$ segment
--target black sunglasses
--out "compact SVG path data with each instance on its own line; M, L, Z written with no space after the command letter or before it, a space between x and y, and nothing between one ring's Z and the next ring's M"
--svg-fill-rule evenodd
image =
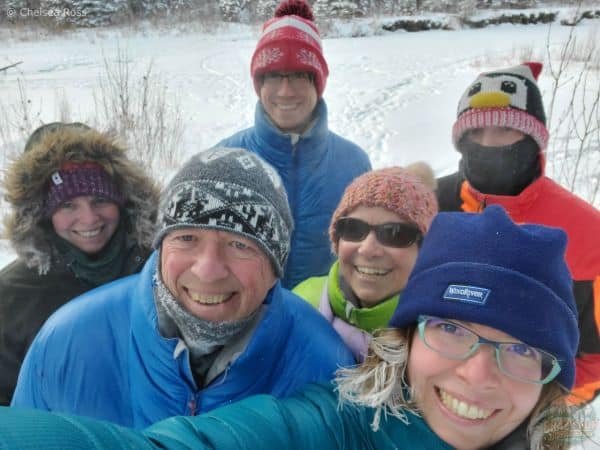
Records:
M376 238L382 245L392 247L401 248L405 248L410 246L421 239L421 232L414 224L397 222L372 225L360 219L348 217L342 217L336 221L334 228L339 238L351 242L359 242L363 240L367 237L371 230L374 230Z

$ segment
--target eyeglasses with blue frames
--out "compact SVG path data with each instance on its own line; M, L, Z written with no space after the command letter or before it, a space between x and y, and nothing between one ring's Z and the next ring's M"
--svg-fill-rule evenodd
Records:
M282 85L284 78L288 80L289 85L295 88L299 87L309 82L312 82L313 76L311 73L305 72L290 72L286 73L280 72L268 72L263 74L263 83L270 86L277 87Z
M365 239L373 229L378 242L385 246L399 248L406 248L419 241L422 236L420 230L413 223L394 222L372 225L360 219L351 217L342 217L336 221L334 228L339 238L349 242L359 242Z
M499 342L486 339L463 325L444 319L423 315L418 317L418 335L427 347L447 358L457 360L466 360L475 354L481 344L494 346L496 362L501 372L510 377L519 381L537 384L546 384L555 379L561 369L560 365L556 357L545 351L520 342Z

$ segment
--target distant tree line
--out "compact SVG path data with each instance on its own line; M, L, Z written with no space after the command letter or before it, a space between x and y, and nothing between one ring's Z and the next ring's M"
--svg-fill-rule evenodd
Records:
M4 11L13 10L15 14L0 14L0 21L18 22L36 16L50 24L61 26L94 27L124 23L140 19L168 17L190 20L194 19L250 23L260 22L271 17L280 0L79 0L0 0ZM338 0L307 0L313 7L316 18L343 18L366 17L381 15L410 15L425 12L448 12L465 14L479 9L502 8L528 8L536 6L543 2L536 0L356 0L352 1Z

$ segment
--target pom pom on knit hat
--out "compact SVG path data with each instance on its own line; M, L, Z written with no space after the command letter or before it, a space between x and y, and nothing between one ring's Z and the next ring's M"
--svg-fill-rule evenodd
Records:
M314 16L311 7L303 0L289 0L285 1L282 1L277 7L274 13L274 17L282 17L288 15L295 15L301 17L310 21L314 22Z
M334 251L337 255L338 241L339 239L335 230L335 224L338 219L349 214L359 206L374 207L380 207L395 213L405 220L415 224L424 236L425 235L433 218L438 211L438 203L434 192L436 184L433 172L425 162L418 162L404 168L398 167L392 167L369 171L356 178L346 189L332 217L329 233Z
M246 150L238 148L215 147L200 153L188 160L174 176L162 193L159 208L159 230L154 240L154 247L159 248L165 235L175 230L185 228L213 229L237 234L253 241L263 250L270 260L276 276L282 278L290 248L290 239L293 228L293 219L288 204L287 195L282 180L274 168L258 156Z
M557 357L561 367L557 380L569 389L573 386L575 375L575 357L579 341L578 314L572 290L572 279L565 260L567 236L561 229L532 224L516 225L500 206L492 205L479 214L456 212L442 212L436 216L424 241L399 303L389 324L392 327L405 328L417 322L419 314L482 324L504 332L531 346L541 348Z
M455 147L460 151L459 145L462 137L469 130L494 126L512 128L532 137L542 151L546 148L549 136L546 126L546 120L542 98L537 81L543 65L538 62L527 62L517 66L493 71L480 74L468 87L459 102L457 113L457 119L453 127L452 137Z
M258 42L251 61L251 72L256 92L259 96L262 82L262 75L269 72L307 72L313 75L316 90L319 98L323 95L328 75L328 67L323 54L319 32L314 23L314 17L311 7L303 0L285 0L277 7L273 18L264 23L261 36Z

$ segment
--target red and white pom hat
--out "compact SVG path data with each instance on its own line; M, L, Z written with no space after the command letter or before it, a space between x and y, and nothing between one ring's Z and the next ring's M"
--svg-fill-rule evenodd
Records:
M328 72L328 67L322 52L320 35L314 23L314 17L310 6L303 0L286 0L279 4L272 19L265 22L261 35L251 61L251 73L254 83L255 90L260 96L261 80L260 75L270 72L308 72L314 75L316 89L319 99L324 91Z
M453 127L453 143L459 151L458 145L464 133L470 130L494 126L512 128L532 137L543 151L547 146L549 135L546 126L546 119L541 95L536 81L542 69L542 64L537 62L526 62L518 66L484 73L477 77L464 93L459 103L457 113L457 119Z

